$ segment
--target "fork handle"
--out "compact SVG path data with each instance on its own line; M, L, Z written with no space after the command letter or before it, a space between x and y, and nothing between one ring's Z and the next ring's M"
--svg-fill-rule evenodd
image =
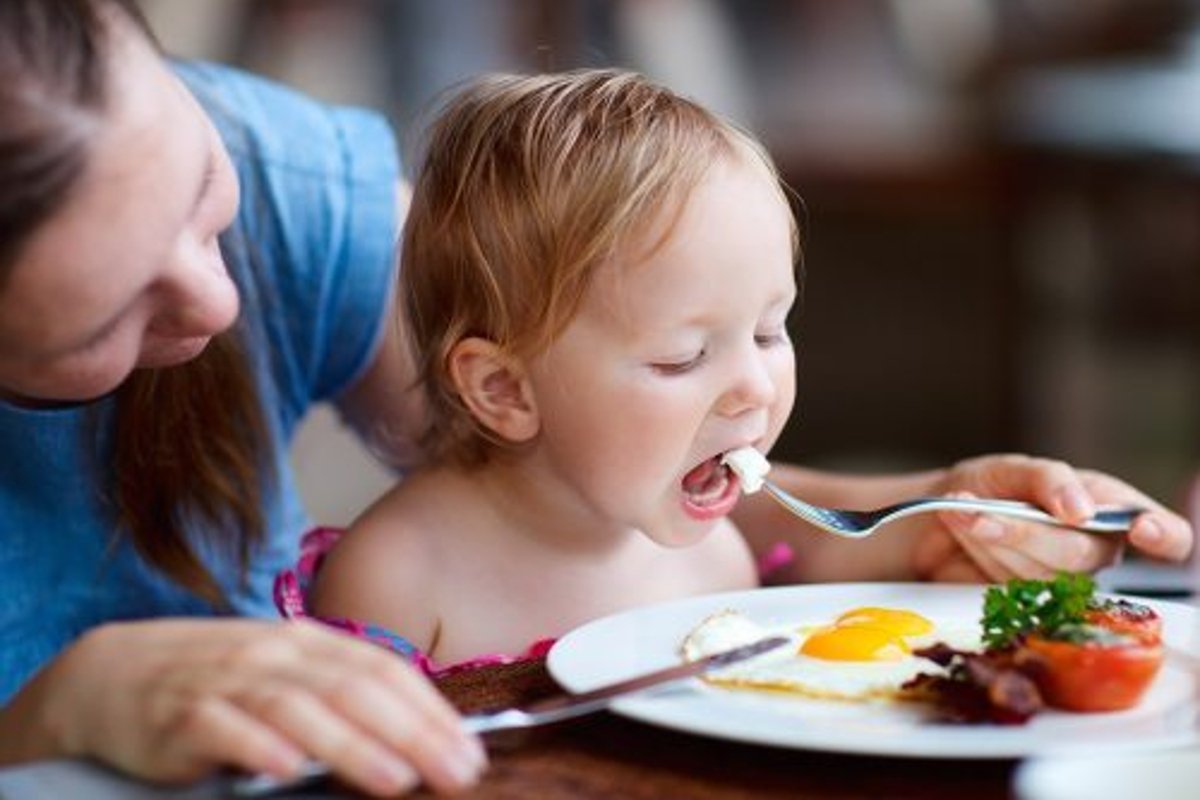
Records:
M941 510L958 510L997 514L1025 519L1049 525L1092 533L1124 533L1129 531L1136 519L1146 509L1135 507L1127 507L1100 510L1091 518L1079 524L1067 523L1034 505L1019 501L990 499L933 497L900 504L896 510L912 506L912 513L933 508Z
M1124 508L1101 510L1089 520L1077 527L1081 530L1096 533L1124 533L1129 531L1140 514L1144 513L1145 509L1132 507Z

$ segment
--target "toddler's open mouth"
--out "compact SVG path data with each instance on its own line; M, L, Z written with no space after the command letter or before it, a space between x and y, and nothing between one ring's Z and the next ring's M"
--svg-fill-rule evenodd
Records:
M707 520L723 516L731 512L736 505L742 493L750 494L758 491L763 486L763 479L770 467L769 461L756 449L748 445L709 458L690 470L681 480L681 488L684 496L683 505L685 512L696 519Z
M681 487L688 502L698 507L707 508L724 501L731 488L730 483L736 484L732 487L736 492L738 478L722 460L723 453L704 461L689 471L681 480Z

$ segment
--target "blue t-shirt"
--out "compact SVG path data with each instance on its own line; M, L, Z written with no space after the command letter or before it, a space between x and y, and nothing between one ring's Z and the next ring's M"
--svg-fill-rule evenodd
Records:
M253 554L246 587L240 586L236 562L197 542L195 547L225 589L236 614L275 616L271 590L275 574L295 561L300 536L309 525L288 461L288 448L298 423L312 403L333 397L354 382L370 362L382 331L392 280L397 229L396 188L400 170L393 134L384 119L370 112L325 106L268 81L213 64L178 64L177 71L211 115L228 148L241 181L242 201L231 235L225 238L228 265L242 292L241 324L275 444L277 479L266 503L267 542ZM84 450L85 434L98 419L101 452L112 415L111 398L82 407L48 410L24 409L0 402L0 702L4 702L39 668L85 631L104 622L174 615L210 615L215 609L148 566L116 530L102 493L105 480L96 473L102 460Z

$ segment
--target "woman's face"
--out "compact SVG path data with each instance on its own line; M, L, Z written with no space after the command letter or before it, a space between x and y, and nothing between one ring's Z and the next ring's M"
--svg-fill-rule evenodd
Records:
M231 326L238 313L238 296L219 251L217 235L231 223L238 204L238 185L227 154L206 114L146 41L124 21L114 21L108 111L89 144L87 164L65 205L32 235L0 289L0 395L19 401L83 401L113 391L134 369L177 365L198 355L213 336Z

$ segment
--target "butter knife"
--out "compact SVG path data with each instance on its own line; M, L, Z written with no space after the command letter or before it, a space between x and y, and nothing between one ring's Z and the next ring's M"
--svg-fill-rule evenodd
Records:
M565 693L538 701L521 708L509 708L466 715L463 719L464 729L477 734L544 725L592 713L604 709L615 699L706 673L762 654L788 643L790 639L783 636L773 636L685 663L658 670L578 694ZM264 773L235 779L231 790L237 797L259 797L283 790L295 788L329 775L329 768L321 762L311 761L293 778L281 779Z

